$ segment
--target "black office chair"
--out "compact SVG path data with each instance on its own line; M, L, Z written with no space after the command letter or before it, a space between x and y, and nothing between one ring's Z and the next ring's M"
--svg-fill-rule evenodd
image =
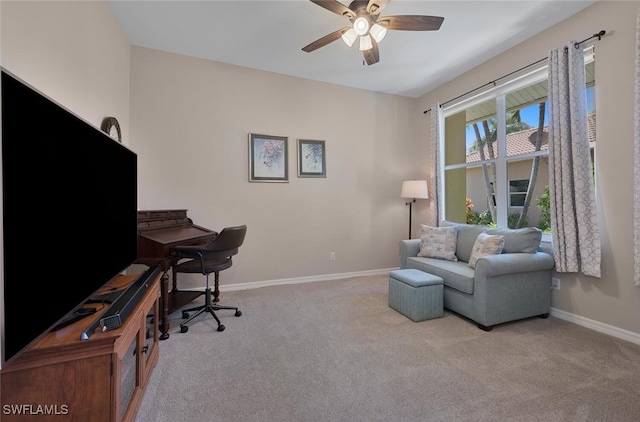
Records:
M188 273L200 273L206 276L205 303L204 305L183 310L182 314L185 319L180 325L182 334L188 331L187 324L203 312L207 312L211 314L218 324L217 331L223 331L225 327L214 312L218 310L235 310L235 316L240 317L242 313L237 307L221 306L213 303L218 301L219 291L219 272L232 267L232 256L237 254L239 247L243 244L247 228L246 224L241 226L224 228L213 241L205 245L189 246L176 246L175 250L179 260L175 268L175 272ZM215 273L213 299L209 279L209 273ZM196 311L193 315L189 316L191 311ZM189 260L181 262L179 261L185 258Z

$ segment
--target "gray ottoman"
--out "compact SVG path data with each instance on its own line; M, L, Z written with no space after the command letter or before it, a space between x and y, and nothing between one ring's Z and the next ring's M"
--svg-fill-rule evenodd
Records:
M415 269L402 269L389 272L389 292L388 294L389 306L412 320L416 322L443 316L443 278Z

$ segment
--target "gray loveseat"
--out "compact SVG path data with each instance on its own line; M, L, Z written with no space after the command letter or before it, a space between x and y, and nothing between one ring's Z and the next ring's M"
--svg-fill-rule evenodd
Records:
M418 256L422 239L400 240L400 268L413 268L441 277L444 282L444 307L474 321L481 329L489 331L494 325L535 316L547 317L550 311L551 272L554 266L554 261L551 255L539 250L541 232L534 228L528 228L512 230L445 222L444 226L454 226L457 234L455 246L455 257L456 261ZM473 269L468 265L476 239L481 232L504 236L504 246L501 254L479 257Z

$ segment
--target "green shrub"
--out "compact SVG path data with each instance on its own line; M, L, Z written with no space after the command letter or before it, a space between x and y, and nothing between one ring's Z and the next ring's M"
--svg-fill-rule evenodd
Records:
M490 210L486 210L478 214L476 220L474 224L491 226L495 226L495 225L492 219Z
M537 227L544 232L549 233L551 232L550 213L550 199L549 186L547 185L542 195L536 198L537 203L537 207L540 211L540 215Z
M520 213L513 213L509 215L508 216L508 228L512 229L516 228L518 222L520 217ZM522 226L523 227L527 227L530 225L529 224L526 218L525 219Z

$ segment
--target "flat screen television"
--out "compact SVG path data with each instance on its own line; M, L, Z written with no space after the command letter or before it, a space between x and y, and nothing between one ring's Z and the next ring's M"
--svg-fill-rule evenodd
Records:
M66 316L77 309L98 290L133 263L137 257L137 157L134 152L3 69L1 83L2 105L2 175L4 296L2 338L2 363L9 362L46 333Z

